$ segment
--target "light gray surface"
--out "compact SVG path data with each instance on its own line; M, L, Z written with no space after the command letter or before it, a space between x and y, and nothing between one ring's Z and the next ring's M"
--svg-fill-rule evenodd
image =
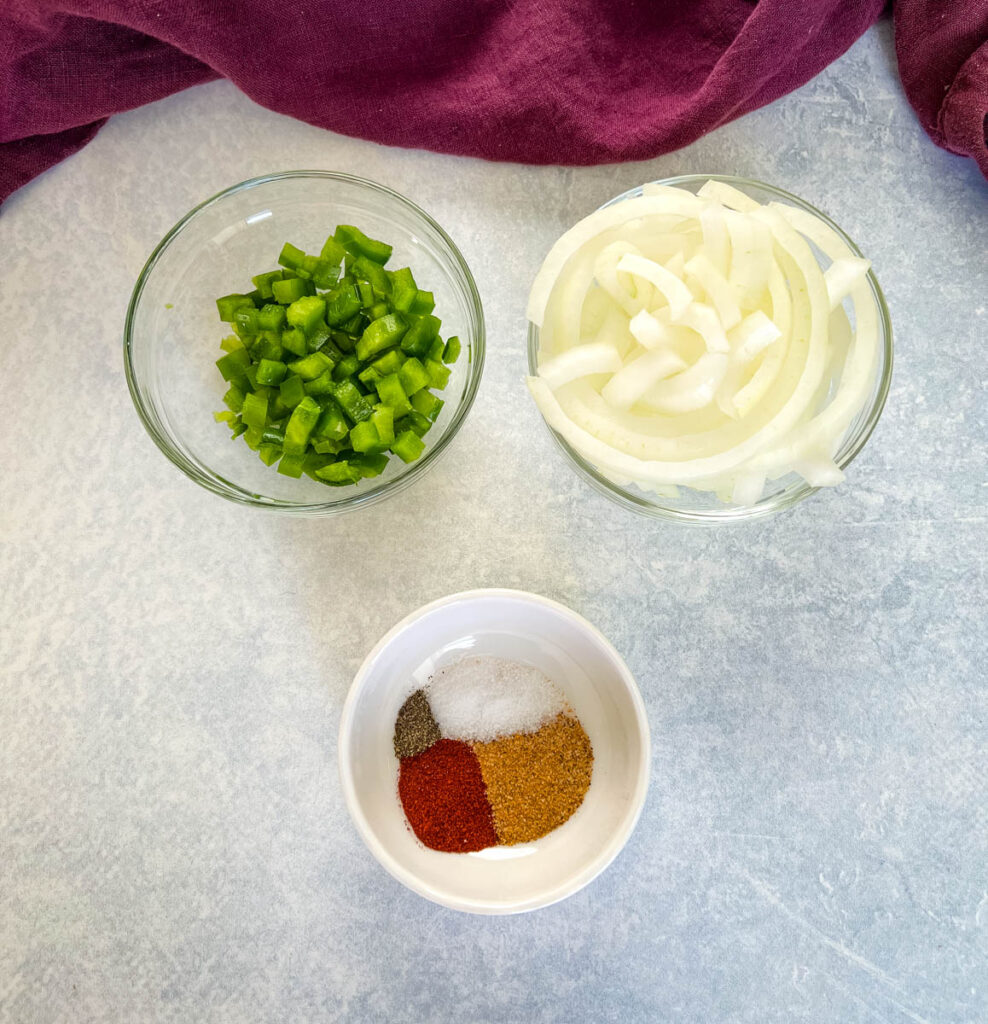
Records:
M0 441L0 1019L6 1021L700 1021L982 1022L988 1019L988 693L985 667L988 465L986 390L988 188L973 165L932 147L900 94L886 25L801 91L674 154L643 164L580 170L490 165L342 139L257 108L227 84L212 84L112 120L92 145L11 198L0 215L0 265L5 413ZM769 523L704 532L650 522L621 511L581 483L552 445L522 387L526 287L552 239L600 202L643 180L692 171L736 172L780 184L827 210L873 259L896 326L896 371L884 419L844 485ZM236 508L198 489L165 461L142 430L126 393L119 340L129 290L148 252L177 217L207 195L249 175L292 167L328 167L370 176L412 196L449 229L473 268L487 309L489 366L473 413L440 466L399 499L335 521L293 521ZM479 919L443 910L402 889L366 854L345 814L337 782L335 729L348 683L365 652L398 618L435 596L487 584L531 589L567 603L604 629L638 676L653 727L654 763L647 809L629 845L605 876L566 903L519 919Z

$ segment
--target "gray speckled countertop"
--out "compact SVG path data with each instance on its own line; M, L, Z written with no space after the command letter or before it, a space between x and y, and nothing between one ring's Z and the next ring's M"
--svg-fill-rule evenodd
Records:
M0 215L0 282L5 406L0 445L0 1020L5 1022L489 1021L984 1022L988 1017L988 413L986 391L988 187L973 165L929 144L899 91L888 25L879 26L805 89L678 152L647 163L576 170L486 164L339 138L256 107L225 82L198 88L112 120L91 146L12 197ZM615 507L581 482L555 450L522 386L525 293L543 253L560 231L605 199L646 179L699 171L734 172L775 182L827 210L872 257L896 326L896 370L884 419L843 485L770 522L706 532L645 521ZM123 380L120 331L131 286L153 244L194 203L237 180L284 167L329 167L373 177L413 197L447 227L474 269L489 319L489 356L479 401L440 466L398 499L337 520L293 521L239 509L197 488L163 459L139 425ZM527 916L486 920L443 910L402 889L364 850L343 807L336 771L336 725L350 679L369 647L401 616L438 595L488 584L533 590L572 605L611 637L640 680L655 747L649 797L639 828L610 871L569 901ZM447 558L407 538L437 528L450 541ZM368 558L387 568L369 587Z

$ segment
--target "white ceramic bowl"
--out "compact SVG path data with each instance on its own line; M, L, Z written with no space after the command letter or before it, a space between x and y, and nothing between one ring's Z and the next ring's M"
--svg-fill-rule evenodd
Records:
M369 850L396 879L428 899L456 910L485 914L508 914L541 908L575 893L602 872L623 848L638 819L646 796L650 759L649 731L642 699L628 667L605 637L583 618L556 602L526 592L490 589L459 593L428 604L397 624L370 652L354 679L344 707L340 729L339 764L344 796L352 819ZM423 846L409 829L397 795L398 762L393 751L394 722L401 704L413 689L426 683L436 670L468 654L494 655L529 663L543 671L563 690L592 742L594 753L593 781L581 807L563 826L534 843L465 854L438 853Z

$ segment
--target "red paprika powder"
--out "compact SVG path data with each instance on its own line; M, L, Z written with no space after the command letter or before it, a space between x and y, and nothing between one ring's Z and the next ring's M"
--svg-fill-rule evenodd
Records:
M440 739L424 752L400 760L398 789L400 799L408 821L417 837L428 847L445 852L472 852L496 845L498 839L478 759L471 746L463 741Z

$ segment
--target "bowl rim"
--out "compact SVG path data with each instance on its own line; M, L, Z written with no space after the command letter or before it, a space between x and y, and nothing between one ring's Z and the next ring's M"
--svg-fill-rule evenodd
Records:
M416 481L435 464L458 432L474 403L483 373L486 350L486 327L482 301L473 275L463 255L445 230L425 210L397 191L375 181L342 172L312 169L275 172L250 178L223 189L194 206L173 225L153 249L136 280L126 311L123 340L125 378L132 401L143 426L161 452L189 478L207 490L239 505L295 516L328 516L367 506L391 496ZM347 183L395 200L434 231L449 251L441 256L451 258L466 287L466 300L476 320L476 333L471 338L471 357L466 388L443 435L398 476L370 488L325 501L295 501L266 497L250 491L212 471L207 474L161 431L148 407L134 364L135 330L136 315L148 281L162 255L189 223L202 211L235 194L279 181L318 178Z
M663 504L659 496L649 497L636 494L612 482L579 454L540 416L543 425L578 474L597 491L620 506L649 517L689 525L710 526L726 523L745 523L775 515L801 502L821 489L803 481L780 492L772 498L749 508L700 509L686 510ZM894 360L892 323L886 300L872 267L866 277L877 311L881 334L881 374L877 392L859 429L842 442L843 451L836 464L843 470L851 463L867 443L883 412L890 388ZM743 190L746 185L761 189L815 215L835 231L855 255L864 258L858 246L829 216L804 199L777 186L752 178L727 174L701 174L691 173L646 182L625 191L602 204L599 210L642 194L643 187L650 184L672 186L701 183L711 180L725 183ZM540 331L538 326L528 321L527 350L529 374L536 375Z
M448 595L423 605L406 616L384 634L367 655L353 679L343 706L338 735L338 767L345 804L352 821L365 846L392 877L424 898L453 910L484 915L505 915L527 912L552 905L574 894L598 877L614 860L625 846L639 821L646 800L651 766L651 743L647 712L638 685L624 660L604 634L585 618L565 605L538 594L509 588L477 588ZM613 663L631 701L641 750L634 790L627 814L599 853L569 880L539 896L513 902L460 899L426 884L413 872L404 867L375 836L358 799L350 767L351 739L356 706L377 659L399 636L421 619L446 606L490 598L540 605L562 615L596 642Z

